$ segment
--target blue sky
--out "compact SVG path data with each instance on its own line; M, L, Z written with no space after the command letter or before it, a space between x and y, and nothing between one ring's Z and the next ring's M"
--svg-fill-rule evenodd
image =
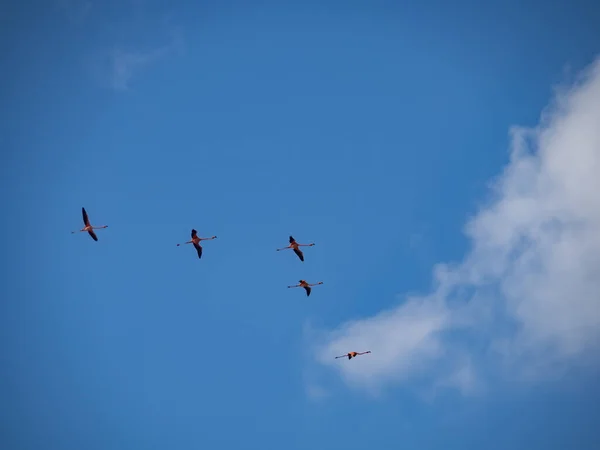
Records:
M189 2L58 0L13 2L2 17L1 144L3 268L1 329L0 447L10 449L262 449L596 449L600 438L597 331L599 322L597 243L596 169L600 170L598 68L579 90L569 87L600 53L600 8L592 2L425 2ZM291 233L300 242L315 242L302 264L292 253L276 253ZM191 247L174 245L187 240L193 227L204 237L219 236L205 244L202 261ZM79 232L83 205L94 224L110 226L98 232L98 243ZM285 288L301 279L325 282L307 299L302 291ZM332 357L373 344L373 354L348 361ZM536 135L511 126L535 127L545 118ZM494 195L488 186L500 176L500 190ZM522 153L520 137L534 149ZM547 112L554 101L565 108Z

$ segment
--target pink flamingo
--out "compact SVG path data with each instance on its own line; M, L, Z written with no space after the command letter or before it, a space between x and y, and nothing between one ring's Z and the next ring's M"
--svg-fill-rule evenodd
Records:
M286 247L277 249L277 251L279 251L291 248L299 258L302 262L304 262L304 258L303 253L299 248L301 246L312 246L316 245L314 243L308 244L301 244L297 243L293 237L289 235L289 239L290 245Z
M347 353L347 354L335 357L335 359L348 357L349 360L356 356L371 353L371 351L361 352L355 352L354 351Z
M197 231L194 229L192 229L191 234L191 240L184 243L184 244L188 244L192 243L196 249L198 254L198 256L199 260L202 256L202 252L203 250L201 245L200 244L201 241L206 240L212 240L217 238L217 236L213 236L209 238L201 238L197 236ZM182 245L178 243L177 246L178 246Z
M87 231L92 238L96 241L98 241L98 239L94 231L92 230L97 229L101 229L109 227L107 225L101 226L92 226L89 221L85 208L82 207L82 214L85 227L80 230L70 232L73 234L77 232L82 232Z
M323 282L322 281L314 284L310 284L308 283L304 280L300 280L300 284L292 286L288 286L288 288L290 288L303 287L306 291L306 297L310 296L312 290L311 286L314 286L323 284Z

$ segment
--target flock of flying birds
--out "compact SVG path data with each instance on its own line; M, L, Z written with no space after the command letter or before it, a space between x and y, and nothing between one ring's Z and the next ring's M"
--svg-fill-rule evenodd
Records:
M88 232L94 241L99 241L94 229L103 229L108 227L107 225L99 226L93 226L90 222L86 210L82 206L82 214L85 227L79 230L79 232ZM305 246L310 247L315 245L314 243L306 244L297 243L295 239L291 236L289 236L289 245L283 248L278 248L277 251L292 249L301 261L304 262L304 255L300 248L300 247ZM193 229L191 231L191 239L183 244L193 244L198 254L198 258L202 258L203 248L200 244L201 241L208 240L212 240L217 238L217 236L213 236L208 238L202 238L197 236L197 230ZM307 297L311 295L312 287L323 284L323 281L314 284L310 284L304 280L300 280L298 285L288 286L288 288L294 288L301 287L305 289ZM371 351L359 352L352 351L344 355L336 356L335 359L342 358L346 358L351 359L359 355L371 353ZM71 231L72 234L77 233L77 231ZM178 243L177 246L182 245Z

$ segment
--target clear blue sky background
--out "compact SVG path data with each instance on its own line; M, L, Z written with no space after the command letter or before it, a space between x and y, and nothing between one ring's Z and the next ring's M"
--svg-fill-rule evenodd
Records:
M594 1L416 2L368 1L220 2L93 1L87 10L83 1L9 2L0 18L1 83L2 291L0 318L0 447L7 450L216 449L596 449L600 438L599 383L579 374L534 389L515 387L469 399L452 392L426 402L405 383L374 399L341 385L329 397L317 401L308 395L302 330L307 322L330 328L350 318L373 314L394 304L399 293L428 290L434 263L459 259L467 247L460 228L486 194L486 183L507 163L508 129L511 124L535 125L556 84L589 63L600 49L600 7ZM300 242L315 241L302 265L292 253L276 253L292 233ZM80 207L85 206L94 224L110 226L98 232L99 242L69 231L82 227ZM206 244L202 261L191 246L179 247L194 226L201 236L219 236ZM110 57L115 48L123 51L122 68L131 68L130 78L115 79ZM299 280L324 281L308 300L302 291L285 289Z

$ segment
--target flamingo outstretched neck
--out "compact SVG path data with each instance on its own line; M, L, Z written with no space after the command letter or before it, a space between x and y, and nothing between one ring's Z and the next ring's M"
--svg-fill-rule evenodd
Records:
M289 239L290 245L287 246L287 247L275 249L278 251L289 249L293 249L294 252L302 262L304 262L304 258L303 253L299 248L299 247L304 246L312 246L316 245L313 243L307 244L303 244L297 243L295 239L290 234Z
M85 227L77 231L72 231L71 234L73 234L79 232L88 232L91 237L96 241L98 241L98 239L94 231L92 230L97 229L103 229L108 227L107 225L99 226L92 226L89 220L86 210L82 206L82 214L83 220Z
M366 354L371 353L370 349L369 351L361 352L357 352L353 351L341 356L336 356L335 359L342 358L346 358L346 356L349 360L357 356Z
M203 249L201 245L200 244L201 241L206 240L212 240L217 238L217 236L213 236L208 238L202 238L197 236L197 230L193 229L191 231L191 240L187 241L182 244L189 244L191 243L196 248L199 260L202 257ZM178 243L177 246L183 245Z
M307 298L309 296L310 296L312 290L312 286L316 286L324 283L321 281L317 283L311 284L307 283L305 280L301 280L300 279L299 284L290 286L287 287L290 288L296 288L301 287L305 289Z

